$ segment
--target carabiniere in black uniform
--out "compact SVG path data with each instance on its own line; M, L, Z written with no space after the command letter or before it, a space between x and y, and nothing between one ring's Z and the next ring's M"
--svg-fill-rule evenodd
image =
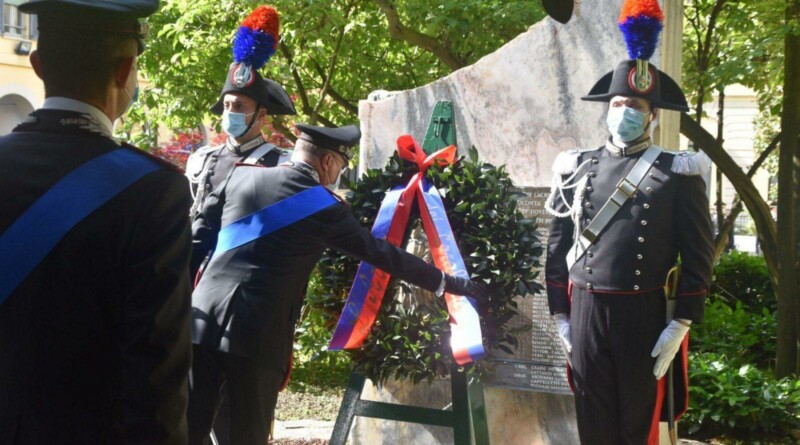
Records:
M234 248L215 252L203 273L193 295L193 321L192 336L195 347L192 389L189 408L190 444L195 437L199 444L207 436L219 398L220 387L224 384L230 393L232 433L241 435L238 443L263 443L281 383L288 369L295 327L311 272L326 248L332 248L367 262L400 278L428 290L440 292L445 290L480 298L485 296L471 287L469 281L447 276L421 259L372 236L369 228L362 226L346 204L337 199L330 199L327 207L277 230ZM277 167L269 168L240 164L234 169L226 183L211 195L193 223L194 250L201 253L215 248L221 228L227 228L244 217L313 189L321 189L320 171L310 164L295 160ZM323 155L346 159L346 154L336 147L355 145L361 132L354 126L332 129L296 124L303 132L300 137L303 143L312 142L316 150L328 150L336 153ZM325 184L332 184L330 173L326 169ZM295 157L307 152L295 146ZM317 190L327 198L332 192Z
M706 187L702 175L711 165L705 154L659 151L635 190L571 267L568 261L579 238L593 221L648 150L655 150L649 137L645 135L631 143L616 145L611 141L595 149L571 150L560 154L553 165L554 185L546 206L555 217L550 229L546 267L547 294L551 315L566 314L571 328L571 371L581 443L585 445L650 444L657 432L659 418L667 420L666 406L657 395L659 383L654 376L655 359L651 353L666 325L665 281L670 270L680 260L682 271L678 285L673 319L701 322L712 270L713 240ZM636 60L627 60L600 80L584 100L608 101L615 97L638 97L661 109L683 109L686 101L677 85L663 73L650 66L650 75L657 87L646 92L635 91L628 80L635 76ZM675 416L680 416L688 405L685 349L675 356Z
M234 164L240 162L272 167L288 160L288 154L269 142L268 143L260 133L252 139L238 144L230 135L223 145L201 147L187 159L186 175L190 182L194 201L190 215L192 219L201 209L206 198L226 179ZM223 99L226 94L235 94L248 97L256 101L258 107L266 109L267 115L295 115L296 111L289 95L278 83L262 76L257 70L251 70L252 78L250 83L237 83L235 74L240 65L233 64L229 68L225 83L218 100L210 109L214 113L221 116L224 112Z

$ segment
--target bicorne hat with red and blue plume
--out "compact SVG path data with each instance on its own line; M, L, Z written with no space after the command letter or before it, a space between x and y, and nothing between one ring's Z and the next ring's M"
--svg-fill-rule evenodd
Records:
M688 112L688 106L685 97L677 83L664 73L652 66L649 61L656 49L663 26L664 15L657 0L625 0L617 23L623 35L630 59L620 63L615 70L603 76L583 99L591 101L608 101L615 96L630 96L641 97L648 100L656 107Z
M223 110L222 97L227 94L238 93L253 98L260 105L267 109L268 114L296 114L293 103L284 89L274 81L262 77L259 72L276 52L280 41L279 31L280 21L278 12L273 6L263 5L253 10L240 25L233 39L233 53L234 63L230 66L225 85L220 95L220 100L211 108L214 113L221 114Z

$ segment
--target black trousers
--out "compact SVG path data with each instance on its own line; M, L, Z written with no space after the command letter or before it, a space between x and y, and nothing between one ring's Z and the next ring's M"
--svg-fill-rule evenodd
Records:
M578 429L582 445L646 445L653 422L658 385L653 372L655 361L650 354L666 324L664 295L662 290L637 294L596 293L572 286L571 327L573 380Z
M210 443L209 435L221 402L222 388L226 388L229 398L229 442L233 445L265 445L267 441L274 408L284 373L279 365L261 363L242 357L217 351L211 351L201 345L195 345L190 385L189 404L187 413L189 430L189 445L206 445Z

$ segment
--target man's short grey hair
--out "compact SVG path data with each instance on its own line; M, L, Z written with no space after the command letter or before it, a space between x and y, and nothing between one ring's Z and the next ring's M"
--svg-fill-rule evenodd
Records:
M303 139L297 139L294 146L294 151L302 152L313 156L320 159L324 155L328 153L334 153L334 151L319 147L314 144L313 143Z

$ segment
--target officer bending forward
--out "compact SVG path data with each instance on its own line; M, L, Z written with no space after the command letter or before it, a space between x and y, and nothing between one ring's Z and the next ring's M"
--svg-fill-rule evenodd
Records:
M212 194L192 224L195 249L200 252L216 249L193 294L193 330L194 356L188 418L191 444L207 443L223 385L227 385L231 408L231 442L240 445L265 444L278 391L288 369L295 323L310 275L325 249L329 247L358 258L413 284L440 294L444 291L481 298L487 295L486 287L467 280L447 275L419 258L372 236L369 229L361 225L349 208L324 187L334 189L348 160L348 151L360 138L358 127L326 128L298 124L301 133L290 162L274 168L241 165L234 169L227 182Z

